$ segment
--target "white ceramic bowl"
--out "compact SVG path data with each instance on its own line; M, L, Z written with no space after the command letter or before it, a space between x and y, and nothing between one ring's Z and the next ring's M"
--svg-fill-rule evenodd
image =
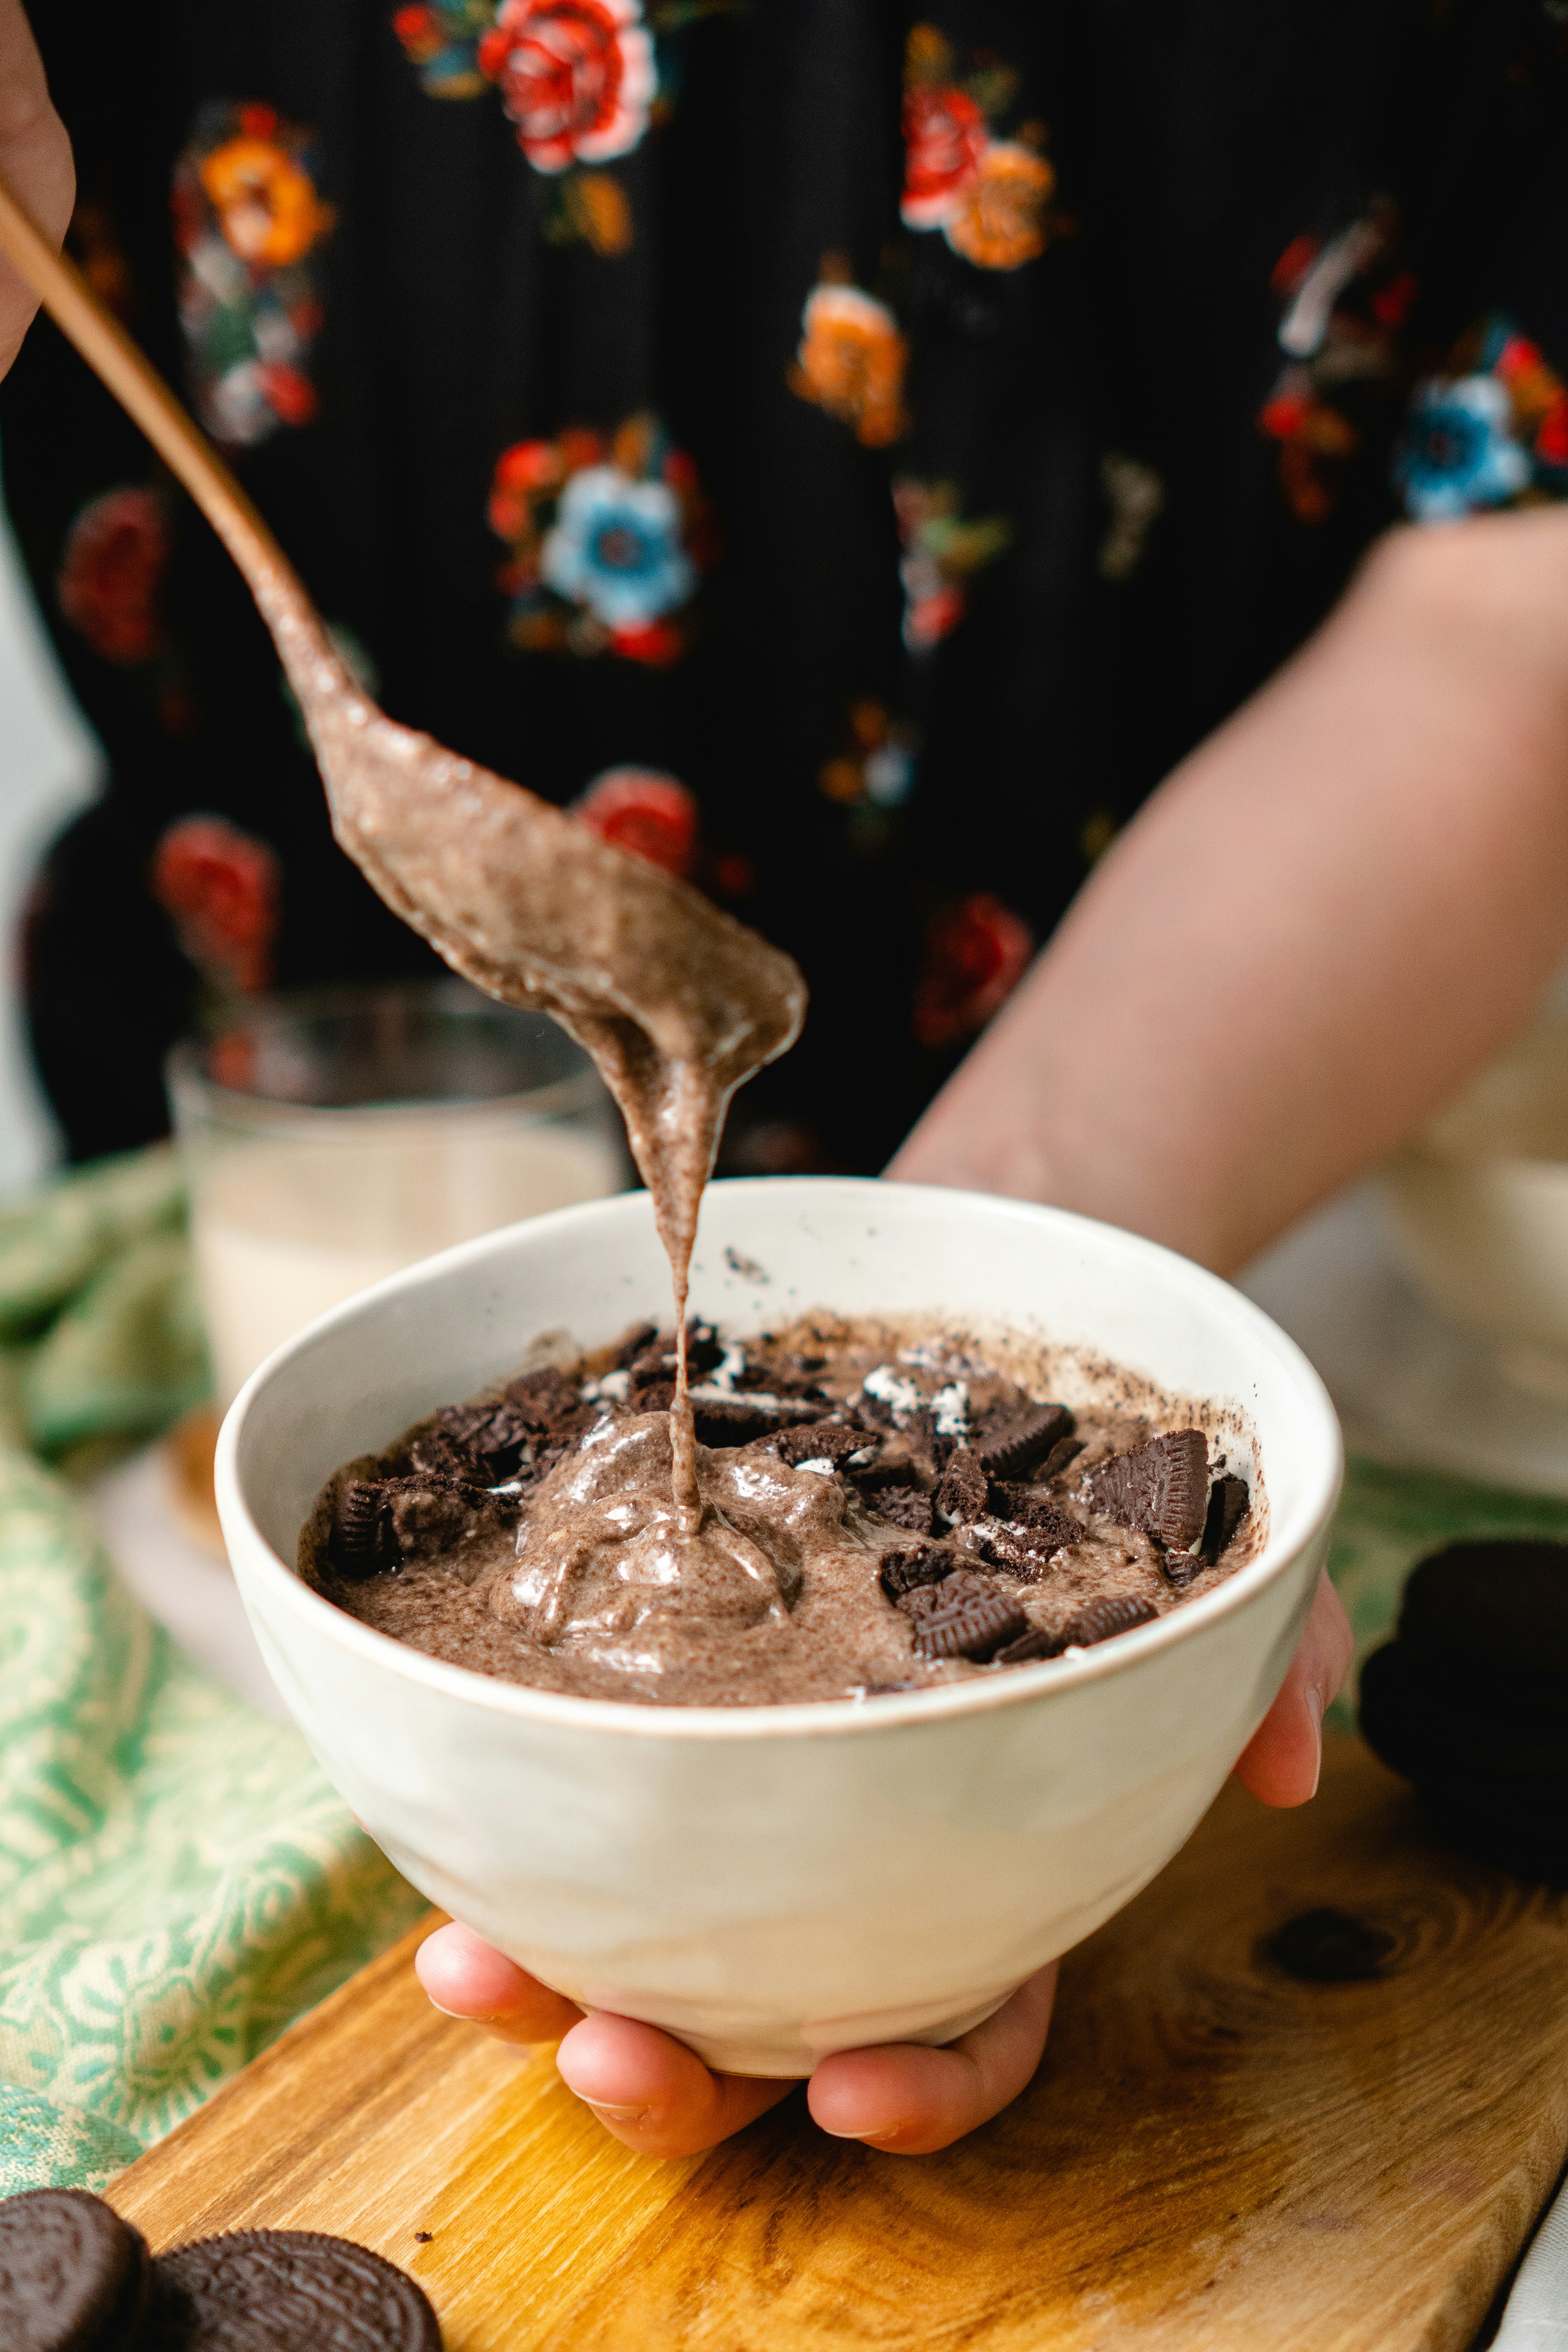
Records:
M1246 1299L1205 1271L1143 1240L1067 1213L989 1196L879 1182L816 1179L720 1183L707 1194L694 1273L693 1308L741 1334L816 1307L1044 1334L1113 1359L1173 1391L1238 1409L1255 1432L1270 1514L1265 1549L1219 1589L1100 1649L914 1695L757 1709L663 1709L545 1695L431 1659L332 1608L294 1573L297 1535L321 1486L340 1461L385 1444L419 1415L511 1370L535 1336L554 1328L590 1347L669 1308L668 1275L642 1193L566 1210L460 1246L390 1278L309 1327L258 1369L225 1421L216 1464L219 1509L240 1590L271 1672L326 1771L394 1863L422 1891L574 2000L667 2026L713 2064L737 2072L800 2075L830 2051L886 2039L947 2040L989 2013L1020 1980L1126 1903L1178 1849L1213 1798L1279 1686L1310 1602L1340 1484L1340 1433L1325 1391L1298 1348Z
M1491 1339L1507 1377L1531 1393L1568 1400L1568 1013L1545 1014L1383 1169L1379 1184L1398 1254L1413 1277L1445 1314Z

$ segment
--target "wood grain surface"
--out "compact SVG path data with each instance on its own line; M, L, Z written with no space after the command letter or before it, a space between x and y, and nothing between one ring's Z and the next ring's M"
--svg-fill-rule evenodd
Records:
M1050 2050L1030 2091L990 2127L942 2156L899 2159L826 2139L811 2126L798 2094L722 2150L665 2165L620 2150L557 2082L547 2053L513 2053L428 2009L411 1971L419 1929L285 2036L107 2192L157 2245L240 2225L312 2226L361 2239L420 2277L440 2312L449 2352L870 2352L870 2347L980 2347L994 2352L1447 2352L1466 2345L1560 2169L1568 2142L1568 1901L1447 1854L1425 1835L1408 1793L1353 1741L1332 1743L1319 1801L1298 1814L1272 1814L1232 1786L1163 1877L1066 1962ZM1327 1982L1291 1973L1273 1947L1285 1923L1327 1907L1362 1923L1371 1978Z

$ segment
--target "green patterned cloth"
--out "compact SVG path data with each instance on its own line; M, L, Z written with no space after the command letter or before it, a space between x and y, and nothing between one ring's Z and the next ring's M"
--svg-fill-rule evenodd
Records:
M259 1716L184 1658L113 1577L67 1475L155 1431L205 1391L176 1174L166 1152L103 1164L0 1220L0 2193L56 2182L97 2186L179 2121L294 2019L410 1925L423 1906L353 1823L295 1733ZM1390 1628L1405 1571L1423 1550L1461 1534L1568 1536L1568 1507L1357 1464L1348 1483L1331 1563L1363 1652Z
M187 1661L112 1575L86 1508L41 1454L82 1469L145 1437L206 1391L174 1167L163 1151L105 1164L0 1220L0 1322L6 1421L0 1444L0 2194L54 2182L98 2186L178 2122L287 2025L410 1925L423 1907L332 1793L298 1734L262 1717Z

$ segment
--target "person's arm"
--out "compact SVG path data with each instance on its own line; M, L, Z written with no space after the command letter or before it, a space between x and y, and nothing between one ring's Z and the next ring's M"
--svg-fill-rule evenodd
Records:
M1140 1230L1227 1270L1312 1202L1394 1142L1522 1021L1568 947L1568 511L1508 518L1388 541L1304 653L1171 777L1099 868L1017 997L934 1104L889 1172L1057 1202ZM629 2147L668 2156L708 2147L773 2104L786 2085L711 2075L681 2044L634 2021L580 2012L454 1926L421 1948L419 1973L439 2005L520 2042L563 2035L557 2060L565 2081ZM900 2154L944 2147L1016 2097L1038 2063L1056 1976L1047 1968L952 2050L896 2046L841 2053L822 2062L806 2096L824 2129ZM1325 1580L1284 1685L1237 1770L1264 1802L1301 1803L1316 1788L1321 1716L1350 1664L1350 1630Z
M1521 1025L1568 950L1568 509L1554 509L1396 535L1379 547L1328 624L1274 680L1183 763L1106 855L1024 984L921 1120L889 1173L1052 1202L1135 1229L1225 1272L1234 1269L1312 1204L1389 1150Z
M20 0L0 0L0 174L37 223L58 246L63 239L74 205L75 180L69 140L51 103L42 64ZM37 299L5 263L0 260L0 376L11 367L37 310Z

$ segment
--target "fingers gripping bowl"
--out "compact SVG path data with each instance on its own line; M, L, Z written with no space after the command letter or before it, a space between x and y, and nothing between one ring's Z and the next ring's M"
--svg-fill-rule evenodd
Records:
M317 1493L338 1463L377 1448L418 1417L514 1370L530 1340L552 1329L589 1349L667 1309L668 1273L645 1195L626 1195L529 1222L409 1268L325 1317L272 1356L237 1399L218 1444L217 1499L235 1572L270 1669L324 1769L379 1843L418 1888L572 1999L663 2025L725 2071L801 2075L830 2051L892 2038L945 2042L987 2015L1026 1975L1090 1932L1162 1868L1202 1815L1279 1687L1311 1598L1339 1487L1342 1451L1331 1405L1304 1357L1251 1303L1204 1271L1140 1239L1059 1211L930 1188L837 1179L721 1183L707 1193L693 1274L694 1310L741 1331L817 1307L1038 1335L1077 1352L1087 1402L1096 1358L1134 1370L1174 1395L1210 1402L1247 1432L1269 1513L1262 1548L1223 1585L1100 1648L872 1702L719 1708L638 1706L545 1692L469 1672L397 1642L333 1607L289 1566Z

